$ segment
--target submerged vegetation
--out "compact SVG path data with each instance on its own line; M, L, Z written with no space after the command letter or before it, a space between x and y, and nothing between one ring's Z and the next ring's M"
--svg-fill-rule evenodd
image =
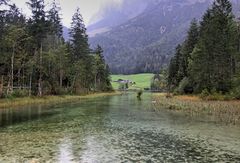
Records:
M211 117L208 119L214 119L215 121L219 121L228 124L240 124L240 101L209 101L203 100L199 97L195 96L172 96L169 98L166 97L166 94L156 94L152 97L155 103L153 103L155 109L168 109L170 110L184 112L191 116L200 116L205 115Z

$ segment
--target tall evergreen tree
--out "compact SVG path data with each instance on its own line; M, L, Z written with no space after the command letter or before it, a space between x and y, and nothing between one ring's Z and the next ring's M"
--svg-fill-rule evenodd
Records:
M51 7L47 14L48 14L47 17L49 28L47 39L46 38L45 43L47 48L46 50L48 51L46 55L47 55L48 62L46 66L47 68L46 72L49 79L49 83L53 89L54 88L55 88L57 84L61 90L63 86L63 78L65 70L64 67L66 56L66 51L62 34L63 34L63 27L61 23L61 19L59 13L61 8L59 6L55 0L51 3ZM54 89L51 90L55 93L58 92ZM58 82L55 81L60 81Z
M236 32L234 27L232 10L231 3L227 0L216 0L213 4L212 8L208 10L205 14L201 23L200 30L200 37L192 56L191 71L191 75L195 81L197 88L197 92L207 88L209 91L214 90L225 92L229 91L231 87L231 83L233 67L232 65L233 61L233 56L235 53L236 48L236 44L235 39L232 39Z
M106 65L105 60L103 54L103 50L100 45L98 45L95 51L96 54L95 59L95 89L99 91L109 91L113 88L111 88L110 77L110 73L108 65Z
M76 11L76 12L73 16L72 20L70 33L71 39L74 55L74 59L84 59L88 58L89 52L90 54L88 40L88 36L86 33L86 28L84 24L82 16L78 7Z
M58 39L61 38L62 38L63 31L63 27L61 23L61 19L59 13L60 9L61 9L58 5L56 1L57 0L54 0L52 3L51 8L48 13L48 18L50 25L50 33L54 34Z
M191 53L192 53L194 48L197 43L199 35L199 32L198 23L196 19L193 19L190 26L187 37L184 43L183 42L182 53L182 57L180 63L180 68L183 74L183 77L187 77L189 76L188 72L189 62L191 58Z
M176 49L176 51L175 56L171 59L168 72L168 85L171 90L175 89L179 84L181 80L183 75L180 71L180 61L182 57L182 53L181 52L182 46L180 45L178 45Z
M34 55L38 54L39 55L38 72L39 72L38 79L38 95L41 96L42 96L43 92L43 85L42 81L43 75L43 42L46 36L47 32L47 25L45 12L44 8L45 8L44 0L31 0L26 4L28 4L32 12L32 17L29 22L30 24L31 22L30 33L34 39L35 49L35 53Z
M75 91L85 92L89 91L93 83L92 72L92 57L88 54L90 53L88 41L88 36L86 33L86 28L84 24L82 16L78 7L76 11L76 12L73 16L71 26L70 34L71 38L72 56L72 61L74 66L75 72L72 78L72 88L76 87L75 88Z

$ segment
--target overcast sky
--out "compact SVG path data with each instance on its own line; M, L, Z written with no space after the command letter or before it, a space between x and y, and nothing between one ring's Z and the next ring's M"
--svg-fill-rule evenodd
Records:
M96 15L98 12L100 10L104 8L104 6L114 3L116 3L120 4L122 0L57 0L57 2L59 2L62 9L61 13L62 15L63 20L62 20L64 25L68 27L70 26L71 19L77 7L80 7L81 14L83 15L84 21L86 25L88 25L96 19ZM29 0L11 0L11 2L15 3L23 12L24 13L28 16L30 15L30 11L26 3ZM45 0L45 4L49 7L52 1L53 0Z

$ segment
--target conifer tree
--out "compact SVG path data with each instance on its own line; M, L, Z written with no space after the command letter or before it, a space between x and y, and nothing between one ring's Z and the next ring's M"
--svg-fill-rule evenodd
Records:
M75 72L72 78L72 88L75 88L75 92L77 89L81 92L88 92L93 84L92 65L92 57L88 54L90 53L88 41L88 36L86 33L86 28L84 24L82 16L78 7L76 11L77 12L73 15L70 32L71 38L72 56L73 68Z
M182 78L182 74L183 75L179 70L180 70L180 61L182 57L182 53L181 52L182 46L180 45L178 45L176 49L176 51L175 56L171 59L169 68L168 77L168 85L170 88L172 90L177 87L180 82Z
M184 43L183 42L182 51L182 57L180 63L180 70L182 71L183 77L187 77L189 76L188 72L189 62L191 55L196 44L197 44L199 33L198 23L196 19L193 19L191 23L190 28L188 31L188 34L186 39Z
M61 19L59 13L60 9L61 9L58 5L56 1L57 0L54 0L52 3L51 8L48 13L48 20L50 24L50 32L48 33L53 34L54 34L56 38L60 39L61 38L62 38L63 31L63 27L61 23Z
M106 65L105 60L103 54L103 50L100 45L98 45L95 51L96 54L95 59L95 88L99 91L109 91L113 88L111 88L110 77L110 73L108 65Z
M38 80L38 93L36 93L40 96L42 96L43 92L43 81L42 83L43 77L43 42L46 37L47 31L48 30L47 27L46 17L44 8L45 8L44 0L31 0L26 4L28 4L32 12L32 17L29 22L30 24L31 22L30 29L30 34L32 35L34 42L35 45L34 52L35 50L34 55L38 54L39 58L37 59L39 60L38 67L38 73L39 71Z
M227 0L216 0L213 4L212 8L208 10L205 14L201 23L200 30L200 37L195 49L192 55L191 70L191 74L197 86L196 91L200 93L203 89L207 89L208 91L215 90L223 92L227 92L230 90L232 77L233 67L232 63L236 48L236 43L234 37L234 33L236 33L234 25L233 18L231 3Z

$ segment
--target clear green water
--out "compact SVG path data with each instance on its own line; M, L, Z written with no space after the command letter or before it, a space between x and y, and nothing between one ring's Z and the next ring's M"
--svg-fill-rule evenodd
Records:
M0 110L0 162L28 162L32 161L41 162L60 162L64 163L71 162L97 163L114 162L197 162L240 162L240 127L221 124L202 118L192 119L180 113L169 112L163 110L155 112L152 106L151 94L144 94L142 101L138 101L135 94L100 98L87 100L77 103L73 103L61 105L40 107L42 106L14 109Z

